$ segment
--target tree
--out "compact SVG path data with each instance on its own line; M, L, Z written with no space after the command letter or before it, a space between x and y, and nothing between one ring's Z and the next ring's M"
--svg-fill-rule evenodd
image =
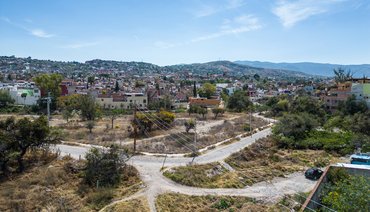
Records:
M255 74L254 74L253 78L257 81L261 80L260 79L260 77L257 73Z
M113 145L107 150L95 148L91 148L85 157L86 159L86 164L83 177L86 184L94 187L99 185L103 187L108 186L115 186L120 182L124 167L125 167L125 163L117 146Z
M363 176L360 176L345 174L341 176L339 173L342 173L338 170L331 170L328 172L329 178L328 176L329 182L327 182L322 193L321 192L322 199L322 203L337 211L366 211L369 207L369 197L370 183L369 179ZM334 174L337 176L329 176Z
M197 97L197 92L196 83L194 80L193 85L193 97Z
M231 110L233 110L239 112L245 111L252 103L250 102L249 98L246 93L246 92L239 90L232 93L234 94L230 96L227 107Z
M156 114L156 115L161 122L163 122L167 125L165 126L170 126L173 122L175 118L175 114L174 113L163 110Z
M48 126L47 118L44 116L40 116L40 117L32 121L28 118L24 118L16 121L14 117L10 117L5 120L0 122L0 137L4 139L0 139L0 148L2 149L2 153L0 157L4 157L0 160L3 170L6 170L7 164L10 160L15 160L18 165L18 171L21 172L24 170L24 165L23 160L24 156L30 148L34 148L45 147L51 144L56 143L60 141L60 134L56 131L51 130Z
M338 68L333 70L334 72L335 78L334 78L337 83L342 83L347 81L351 79L352 79L353 75L353 74L350 70L346 71L340 67Z
M298 114L285 114L280 118L278 123L274 126L273 131L274 135L278 136L282 136L293 140L291 141L295 141L302 140L309 134L307 133L314 129L318 125L316 119L313 118L313 116L307 113L300 113ZM294 143L292 144L287 144L282 141L283 146L290 145L294 145Z
M107 114L110 118L111 120L111 129L115 128L114 127L114 120L118 118L116 117L118 117L125 112L123 109L111 109L113 110L109 110L108 109Z
M134 129L135 127L140 130L141 134L142 133L148 132L152 130L153 122L155 120L151 120L154 118L148 116L143 113L137 113L136 115L136 119L133 119L131 122L131 123Z
M120 90L118 81L116 81L115 84L115 89L114 90L116 93Z
M0 90L0 108L3 107L7 107L9 105L14 103L15 102L11 97L9 93L10 92L8 92L4 90Z
M196 105L190 105L188 110L189 116L193 113L198 113L198 111L200 108L200 106Z
M69 110L63 110L62 113L63 120L64 118L67 122L68 124L70 119L71 118L73 117L73 111Z
M195 129L196 125L196 121L194 119L190 119L186 121L185 120L184 124L186 132L187 134L191 129Z
M207 108L200 107L197 112L199 114L201 114L203 119L205 119L206 114L207 116L208 110Z
M212 114L213 113L215 117L213 118L217 119L218 115L222 114L220 115L224 114L225 110L222 108L213 108L212 110Z
M95 126L95 122L93 121L88 121L86 124L86 128L88 129L90 134L92 133L92 130Z
M365 101L360 101L356 100L356 96L354 95L349 96L346 101L339 104L339 111L340 111L345 115L352 115L359 112L360 113L364 113L367 111L368 111L367 105Z
M87 80L88 82L88 84L92 85L95 81L95 76L89 76Z
M60 96L61 92L60 83L62 82L63 78L63 76L59 74L55 73L51 74L42 74L37 76L33 79L38 87L45 92L46 96L48 92L50 92L52 97L55 99Z
M81 108L79 108L81 112L81 116L83 120L93 121L99 117L100 115L99 107L98 106L95 101L94 97L93 97L90 95L82 95L79 102L80 102L79 107Z
M209 98L213 95L215 94L216 90L216 86L209 83L204 83L202 87L198 90L200 91L198 92L201 97Z

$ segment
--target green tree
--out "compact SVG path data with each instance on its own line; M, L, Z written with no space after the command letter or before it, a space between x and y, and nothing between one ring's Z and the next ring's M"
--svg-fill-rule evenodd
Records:
M328 183L325 187L322 193L322 203L326 205L334 210L339 211L367 211L369 208L369 199L370 183L369 179L363 176L357 176L353 175L345 177L336 177L337 179Z
M194 80L193 85L193 97L197 97L197 92L196 83Z
M204 119L207 117L205 117L208 113L208 109L206 108L200 107L197 112L198 114L202 115L202 118Z
M173 122L175 119L175 115L174 113L163 110L156 114L156 115L161 122L163 122L168 126L170 126Z
M214 113L214 118L217 119L217 118L221 113L221 115L224 114L225 110L222 108L213 108L212 111L213 115Z
M368 111L367 105L365 101L360 101L356 100L356 96L354 95L349 96L346 101L339 104L339 111L340 111L345 115L353 115L356 113L364 113L367 111Z
M4 159L0 159L2 163L2 169L6 171L7 162L12 159L16 160L18 165L18 171L21 172L24 170L24 165L23 160L25 155L29 149L34 148L45 147L51 144L56 143L60 141L60 134L55 131L51 130L48 126L47 118L42 116L32 121L28 118L24 118L16 121L14 117L10 117L5 120L0 122L0 137L4 139L0 139L0 148L3 148Z
M353 73L349 70L347 71L340 67L338 68L333 70L335 76L334 78L337 83L342 83L347 81L351 79L352 79L353 75Z
M121 158L121 153L117 146L111 146L108 151L103 149L91 148L89 152L85 155L86 161L86 166L84 172L84 182L88 185L96 187L98 185L103 187L110 186L115 186L120 182L122 178L122 174L124 170L125 164L122 157Z
M115 84L115 89L114 90L116 93L120 90L118 81L116 81Z
M260 76L258 74L254 74L253 78L257 81L261 80L260 79Z
M198 113L198 112L200 108L200 106L196 105L190 105L188 110L189 116L194 113Z
M52 97L55 99L60 96L61 92L60 83L62 82L63 78L63 76L59 74L54 73L52 74L42 74L37 76L33 79L36 84L39 88L45 92L45 95L47 95L47 92L50 92Z
M81 112L81 116L83 120L93 121L97 119L100 115L100 111L98 106L95 101L94 97L93 97L90 95L82 95L80 99L80 101L79 108Z
M209 98L213 95L215 94L216 90L216 86L211 84L212 83L204 83L202 87L200 88L198 92L201 97Z
M136 119L133 119L131 122L132 127L135 128L139 129L142 134L146 132L148 132L152 130L154 120L152 120L153 118L148 115L146 115L143 113L137 113L136 115Z
M92 130L95 126L95 122L93 121L88 121L86 124L86 128L88 129L90 134L92 133Z
M95 76L89 76L87 80L88 82L88 84L92 85L95 81Z
M8 92L4 90L0 90L0 108L4 107L8 107L7 106L14 103L15 102L11 97L9 93L10 92Z
M301 113L299 114L285 114L280 118L278 123L274 126L273 131L274 135L278 136L282 136L289 139L294 142L305 138L311 130L312 130L318 125L317 121L313 117L313 116L307 113ZM294 146L294 143L285 143L285 139L284 141L282 138L281 143L284 146Z
M238 112L241 112L247 110L249 106L253 105L252 104L249 99L245 91L237 90L239 91L235 91L230 97L227 105L228 109Z
M196 121L193 119L188 119L190 120L186 120L184 123L185 129L187 134L191 129L195 129L196 125Z

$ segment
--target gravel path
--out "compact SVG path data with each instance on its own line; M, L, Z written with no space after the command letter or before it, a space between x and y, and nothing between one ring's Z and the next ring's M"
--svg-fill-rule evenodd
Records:
M163 157L145 156L139 155L131 158L128 163L131 164L137 168L143 181L147 187L142 191L133 197L145 195L147 197L151 211L156 211L155 204L155 199L159 194L167 192L176 192L191 195L218 195L245 196L254 198L273 203L280 199L284 194L292 194L298 192L307 192L314 187L315 182L305 179L303 173L296 173L289 175L285 178L276 178L269 182L262 182L240 189L225 188L213 189L190 187L178 184L170 180L163 176L161 170L163 163ZM267 136L271 134L271 129L267 128L252 135L252 136L243 138L239 141L223 146L222 145L195 158L194 162L200 164L222 161L235 152L237 152L259 139ZM83 157L90 147L71 146L65 145L58 145L55 147L60 149L62 155L69 155L75 158ZM165 165L167 167L183 166L191 162L193 158L179 157L167 157ZM133 199L129 197L121 200L122 201ZM268 121L272 122L275 121L271 119Z

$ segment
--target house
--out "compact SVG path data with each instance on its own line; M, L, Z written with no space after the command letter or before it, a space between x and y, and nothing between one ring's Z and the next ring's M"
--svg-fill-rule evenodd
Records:
M221 100L217 99L198 98L191 97L189 97L189 106L194 105L195 105L208 108L214 108L221 107Z
M137 108L142 109L146 109L147 107L148 100L147 96L143 93L122 93L124 94L118 93L120 94L99 94L96 98L96 100L97 104L106 109L132 109L135 104Z
M15 102L15 104L22 105L36 105L41 97L41 93L39 88L37 88L34 84L30 83L19 83L21 84L10 85L2 87L1 89L8 91L11 97Z

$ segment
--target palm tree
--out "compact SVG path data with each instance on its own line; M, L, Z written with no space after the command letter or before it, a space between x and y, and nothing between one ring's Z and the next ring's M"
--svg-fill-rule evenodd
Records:
M336 83L342 83L347 81L353 78L353 74L355 74L350 70L346 71L346 70L340 67L333 70L334 71L335 79Z

